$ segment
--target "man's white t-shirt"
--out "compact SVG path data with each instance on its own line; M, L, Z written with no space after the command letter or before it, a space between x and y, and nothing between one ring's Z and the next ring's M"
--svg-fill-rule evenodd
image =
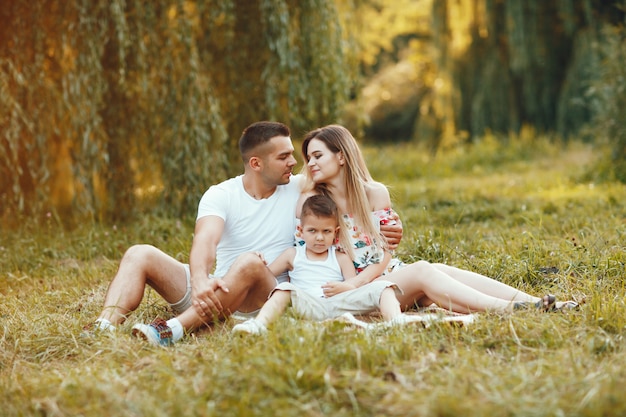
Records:
M256 200L245 191L243 184L243 174L208 188L199 203L197 219L210 215L218 216L224 220L224 230L220 241L217 246L216 263L213 274L218 277L223 277L237 257L245 252L258 251L263 254L268 264L275 260L278 255L288 248L294 246L294 231L296 227L295 212L300 192L300 184L302 179L300 175L293 176L288 184L278 186L275 192L267 199ZM285 274L279 278L279 283L287 279Z

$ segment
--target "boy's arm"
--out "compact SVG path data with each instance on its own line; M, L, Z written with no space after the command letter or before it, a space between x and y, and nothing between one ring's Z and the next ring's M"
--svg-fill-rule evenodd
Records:
M348 255L342 252L335 251L336 258L340 267L341 271L344 281L350 279L354 278L356 276L356 272L352 261Z
M346 291L354 289L369 283L380 276L388 264L391 259L391 253L386 250L383 260L379 263L368 265L362 272L357 275L355 271L352 262L346 254L342 253L337 253L337 257L339 261L339 255L345 256L350 264L353 272L351 277L344 275L345 282L328 282L323 287L325 297L330 297Z
M322 287L325 297L330 297L340 293L354 289L357 287L350 281L356 277L356 273L353 262L348 255L342 252L335 251L336 258L340 268L344 281L338 281L326 282Z
M293 261L295 257L295 248L288 248L279 255L268 267L273 275L276 277L280 276L283 272L291 271L293 268Z
M357 275L353 264L348 255L344 253L337 252L337 258L341 268L344 282L327 282L323 287L325 297L330 297L334 295L360 287L372 281L380 276L391 259L391 254L386 251L383 260L379 263L375 264L371 264L365 268L362 272Z

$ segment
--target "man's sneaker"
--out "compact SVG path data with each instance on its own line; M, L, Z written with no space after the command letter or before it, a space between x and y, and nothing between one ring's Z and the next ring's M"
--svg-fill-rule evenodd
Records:
M236 325L232 328L232 333L238 334L244 333L253 334L255 335L267 333L267 329L265 325L253 318Z
M153 322L148 325L140 323L134 325L132 329L132 335L136 337L141 338L156 346L169 346L174 344L172 329L167 324L165 320L161 318L156 318Z

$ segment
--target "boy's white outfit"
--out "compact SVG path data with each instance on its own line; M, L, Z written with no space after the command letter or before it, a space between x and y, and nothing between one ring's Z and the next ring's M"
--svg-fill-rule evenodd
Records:
M322 284L333 281L344 281L335 253L335 246L329 247L327 259L320 261L314 261L307 258L305 245L296 246L296 253L293 263L293 270L289 272L290 282L280 283L274 290L283 290L290 291L292 306L297 314L307 319L320 321L339 317L347 313L358 315L370 313L379 309L382 291L391 286L398 293L402 293L398 286L390 281L377 280L352 290L348 291L326 298L323 293Z
M269 264L285 250L294 245L294 232L296 225L295 212L300 193L301 175L293 176L288 184L278 186L275 192L269 198L256 200L245 191L243 184L243 174L210 187L204 194L199 203L197 219L210 215L218 216L224 220L224 230L217 249L214 273L210 277L223 277L237 257L243 253L253 251L260 251ZM191 307L191 291L189 266L185 265L187 280L187 294L178 302L171 305L178 314ZM279 282L286 281L289 277L285 274L277 278Z

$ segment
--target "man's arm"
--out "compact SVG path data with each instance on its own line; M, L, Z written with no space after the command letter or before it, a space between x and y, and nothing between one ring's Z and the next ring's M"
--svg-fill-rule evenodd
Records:
M397 249L403 235L402 224L397 213L391 209L391 212L385 221L381 221L380 227L380 231L385 237L390 251ZM391 201L389 192L387 188L383 183L373 182L369 184L367 191L368 200L373 211L386 210L391 207Z
M192 305L201 316L216 314L222 312L222 305L214 292L219 288L228 293L228 289L221 279L208 279L208 276L211 272L215 264L217 246L222 236L224 228L224 220L218 216L211 215L199 218L196 223L192 245L190 252L190 263L192 295Z

